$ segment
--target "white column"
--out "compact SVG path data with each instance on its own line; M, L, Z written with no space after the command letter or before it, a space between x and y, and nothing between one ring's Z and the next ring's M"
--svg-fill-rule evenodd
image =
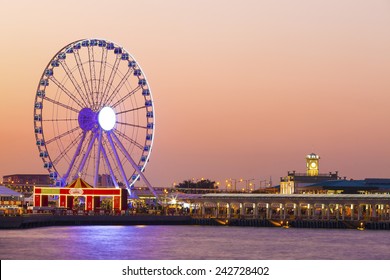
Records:
M217 219L219 216L219 210L220 204L218 201L216 204L216 208L215 215Z
M297 205L297 215L300 219L302 212L301 214L302 209L301 211L301 205L299 202Z
M266 219L270 219L270 204L268 203L266 203Z
M358 206L358 213L357 220L361 220L362 218L362 206L360 203Z
M240 216L243 217L244 215L245 203L240 203Z
M386 215L385 208L386 210L385 206L386 207L383 203L381 206L381 219L384 220L385 220L385 213Z
M309 204L307 204L307 218L310 219L311 213L311 205Z
M377 214L376 216L376 205L375 204L371 204L370 206L371 210L371 216L372 218L376 218Z
M258 217L258 204L257 203L253 203L253 218L257 219Z
M330 204L327 204L326 213L326 218L329 222L330 218Z
M228 220L231 216L230 209L230 203L226 203L227 215Z
M336 216L336 220L339 220L340 213L339 210L340 212L339 208L339 204L336 204L335 208Z
M287 219L286 218L287 210L287 204L282 204L283 214L283 220Z
M284 210L283 205L282 203L279 203L279 219L283 219L283 214Z
M297 216L297 205L295 202L293 205L293 213L295 219Z
M350 208L351 212L350 210L351 214L351 217L350 218L352 222L354 219L354 206L355 205L351 204Z

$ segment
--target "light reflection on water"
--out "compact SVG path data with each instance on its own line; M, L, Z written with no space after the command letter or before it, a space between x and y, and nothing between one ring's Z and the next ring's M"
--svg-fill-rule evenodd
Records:
M271 259L275 260L288 259L390 259L390 231L369 231L325 229L298 229L234 227L188 226L75 226L71 227L51 227L20 230L0 230L0 241L1 259L73 259L102 260L153 259L179 259L190 260L213 259Z

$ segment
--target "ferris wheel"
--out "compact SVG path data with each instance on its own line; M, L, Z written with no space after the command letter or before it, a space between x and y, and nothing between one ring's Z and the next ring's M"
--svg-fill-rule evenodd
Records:
M55 180L57 186L64 186L79 177L96 187L105 186L126 187L129 191L135 182L141 177L151 190L155 193L143 173L150 156L153 144L155 124L154 104L149 84L143 71L132 55L122 47L110 41L101 39L82 39L69 44L56 53L44 70L37 88L34 107L34 126L36 142L44 168L48 170L51 179Z

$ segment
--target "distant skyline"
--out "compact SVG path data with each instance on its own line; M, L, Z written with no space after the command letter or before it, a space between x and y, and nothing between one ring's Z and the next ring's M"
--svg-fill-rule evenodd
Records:
M305 156L313 152L320 155L320 172L337 172L343 177L358 179L369 177L390 177L390 130L387 125L390 121L390 2L386 1L325 0L281 1L204 1L172 1L69 1L65 3L48 1L0 1L0 23L1 33L0 56L0 95L1 99L0 176L18 173L45 173L35 142L33 127L33 111L35 92L40 77L46 65L55 53L67 44L78 39L96 37L112 40L127 49L138 61L147 75L153 93L156 115L156 131L153 151L145 173L152 185L166 187L190 178L205 178L222 182L227 178L264 180L272 177L274 185L289 171L305 172Z

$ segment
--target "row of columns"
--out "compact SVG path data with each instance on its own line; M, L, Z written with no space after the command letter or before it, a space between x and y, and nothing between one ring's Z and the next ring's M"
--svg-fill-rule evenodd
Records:
M218 217L232 218L234 214L243 217L251 217L256 219L260 217L260 212L262 213L261 217L267 219L277 218L285 220L292 217L300 219L315 219L319 218L323 220L330 220L331 216L338 220L358 220L367 219L390 220L390 204L320 204L298 203L223 203L219 202L213 203L207 203L215 205L207 207L205 202L202 202L195 206L190 207L190 215L196 215ZM251 214L247 214L247 208L252 209ZM233 205L238 205L237 209Z

